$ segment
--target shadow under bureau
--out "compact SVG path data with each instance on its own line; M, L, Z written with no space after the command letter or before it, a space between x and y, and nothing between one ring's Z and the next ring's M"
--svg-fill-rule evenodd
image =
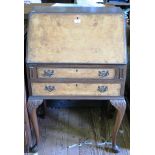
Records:
M113 7L102 8L88 7L35 7L29 15L28 37L27 54L26 59L29 91L28 108L33 127L34 127L36 138L36 143L39 144L40 138L36 112L37 107L42 104L44 99L67 99L82 100L86 99L105 100L110 100L111 104L117 109L117 114L112 136L112 148L115 152L119 152L116 142L116 136L125 112L126 106L126 102L124 98L124 93L126 74L127 55L126 52L126 32L124 15L121 9Z

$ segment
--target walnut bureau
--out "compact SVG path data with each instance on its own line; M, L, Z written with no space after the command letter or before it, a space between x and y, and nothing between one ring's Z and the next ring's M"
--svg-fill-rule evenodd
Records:
M70 99L79 100L83 99L104 100L110 100L111 104L117 109L117 114L112 136L112 149L116 152L118 152L118 148L116 144L116 136L125 112L126 106L126 102L124 98L124 89L126 77L127 54L126 51L126 28L124 14L120 8L110 7L101 8L89 7L34 7L33 11L29 15L28 38L27 52L26 59L29 90L28 106L29 112L35 132L37 145L40 142L39 130L36 113L37 107L42 103L44 99Z

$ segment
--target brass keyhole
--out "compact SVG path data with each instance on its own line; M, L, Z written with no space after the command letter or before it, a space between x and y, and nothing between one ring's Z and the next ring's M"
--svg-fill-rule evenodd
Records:
M76 24L80 24L81 23L81 19L77 16L74 20L75 25Z

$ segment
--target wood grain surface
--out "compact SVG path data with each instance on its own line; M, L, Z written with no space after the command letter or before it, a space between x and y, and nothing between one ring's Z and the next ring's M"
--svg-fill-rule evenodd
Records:
M126 63L125 38L124 16L121 14L61 14L63 13L55 14L47 14L41 13L43 14L32 14L29 19L28 40L28 58L27 60L30 64L31 62L50 63L84 63L113 64L118 63L116 64ZM76 20L81 21L76 23Z
M85 69L77 68L79 69L67 68L49 68L45 67L47 68L39 68L37 69L38 77L39 78L50 78L47 76L45 76L44 72L47 71L54 71L53 76L49 77L52 78L85 78L90 79L88 78L99 79L113 79L115 76L115 69L107 69L109 68L103 69L105 68L101 69ZM108 75L103 77L99 76L99 72L103 72L102 71L108 72Z
M112 153L110 149L104 149L103 146L98 147L96 144L106 142L104 141L111 142L111 133L115 119L113 114L111 118L107 115L105 109L100 107L92 107L88 108L56 108L48 109L45 120L39 119L39 124L41 132L41 143L39 147L39 155L130 155L130 130L129 123L126 116L124 117L123 122L119 131L117 139L117 142L120 147L120 153ZM89 145L87 144L82 144L81 146L77 145L82 142L86 142L93 143Z
M95 84L79 83L32 83L32 95L35 96L63 96L67 95L72 96L120 96L121 84L109 84L99 83ZM103 86L107 87L107 90L104 92L102 92L98 91L98 86ZM48 90L47 91L45 87L54 87L54 90L50 92Z
M32 3L30 4L24 4L24 19L27 19L29 14L32 10L34 6L37 7L35 6L40 6L44 7L47 6L51 6L55 4L53 3Z

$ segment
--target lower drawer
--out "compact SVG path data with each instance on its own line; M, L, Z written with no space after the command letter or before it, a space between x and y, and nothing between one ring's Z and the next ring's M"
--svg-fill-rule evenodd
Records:
M121 84L115 84L117 83L111 84L96 83L91 84L85 83L32 83L32 95L35 96L120 96Z

